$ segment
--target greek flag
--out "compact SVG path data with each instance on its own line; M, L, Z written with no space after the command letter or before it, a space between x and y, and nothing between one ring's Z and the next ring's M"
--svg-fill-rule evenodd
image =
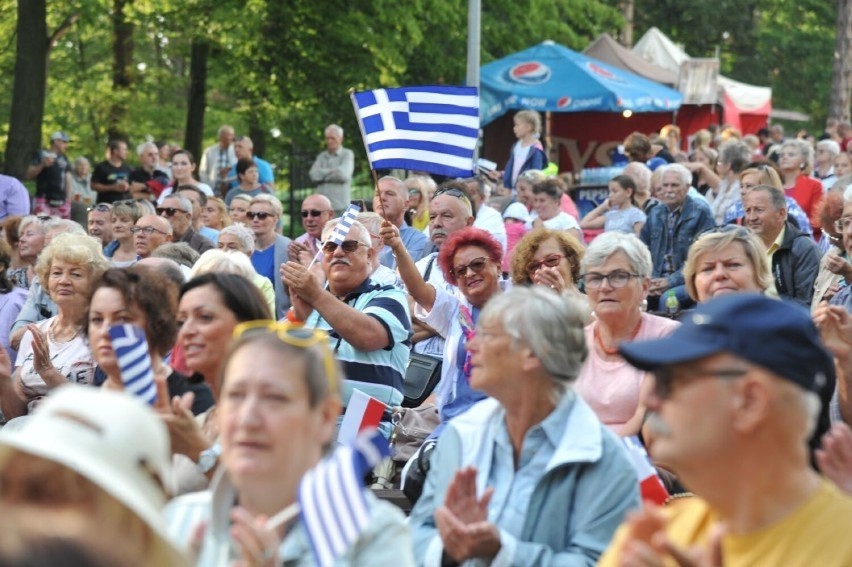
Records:
M331 566L358 538L360 534L369 524L369 512L364 493L364 476L389 455L388 441L375 429L364 432L357 438L353 446L339 446L334 453L305 474L299 486L298 499L302 518L318 567Z
M334 228L325 242L333 242L340 246L346 238L352 225L360 211L360 207L354 204L350 204ZM315 256L313 263L321 261L323 252L321 247Z
M420 86L383 89L352 93L353 102L372 169L401 169L421 171L452 177L469 177L474 170L473 158L479 132L479 97L476 87L436 86Z
M129 324L110 326L109 332L113 348L116 355L125 389L130 393L142 399L152 406L157 400L157 393L148 344L144 332L140 327Z

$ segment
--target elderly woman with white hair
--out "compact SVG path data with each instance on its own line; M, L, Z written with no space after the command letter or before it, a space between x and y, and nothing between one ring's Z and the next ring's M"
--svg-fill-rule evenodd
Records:
M716 166L716 172L719 177L719 182L706 193L706 197L713 213L716 224L720 225L724 223L726 211L735 203L741 199L741 192L739 178L739 173L744 170L751 160L751 151L746 144L737 140L728 140L719 149L719 155Z
M816 205L823 194L823 188L821 183L810 176L813 167L814 155L813 147L807 142L799 139L792 139L786 141L781 145L778 162L782 175L783 186L786 196L792 197L804 211L810 219Z
M491 300L481 312L475 337L467 344L471 357L471 386L485 392L490 396L449 422L435 450L423 492L411 514L415 554L421 565L459 565L469 560L496 565L591 565L599 558L626 512L639 506L638 481L617 439L600 421L572 387L588 353L583 330L583 310L578 303L539 286L515 288Z
M640 240L632 235L607 232L596 238L589 246L581 262L582 278L590 305L597 319L585 327L586 340L589 346L589 355L575 385L575 389L597 414L600 420L621 436L633 435L639 433L644 417L644 408L641 403L641 388L647 376L627 363L618 352L618 346L623 342L663 337L672 332L679 323L643 312L643 304L648 294L652 269L650 252Z
M841 151L840 145L835 140L828 139L817 141L814 169L812 175L822 183L823 189L825 191L829 190L834 184L837 179L837 176L834 167L834 161Z
M202 274L211 272L236 274L244 277L255 285L261 293L269 306L270 312L274 312L275 304L274 288L269 279L257 273L248 256L240 251L224 249L214 249L206 252L200 256L190 270L189 279L192 279Z

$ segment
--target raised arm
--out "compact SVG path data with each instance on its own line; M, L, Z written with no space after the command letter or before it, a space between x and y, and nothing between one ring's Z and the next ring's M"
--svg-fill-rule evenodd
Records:
M435 301L436 293L435 288L426 282L420 274L414 261L403 244L398 228L388 221L384 221L380 233L386 245L390 246L397 261L397 269L409 293L424 310L431 311Z

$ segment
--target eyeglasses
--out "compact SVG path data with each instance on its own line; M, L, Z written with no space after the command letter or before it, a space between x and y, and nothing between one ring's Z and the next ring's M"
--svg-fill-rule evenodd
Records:
M330 211L311 209L309 210L302 210L301 213L302 218L307 218L308 216L313 217L318 217L325 213Z
M466 265L459 265L450 269L449 273L456 279L463 278L468 276L468 272L470 269L471 275L481 273L488 264L489 261L493 261L493 258L484 257L480 257L474 259Z
M112 206L107 203L99 203L87 209L87 212L95 211L102 212L109 212L112 210Z
M334 357L328 342L328 334L324 331L317 329L310 329L287 321L279 322L268 320L256 320L242 323L235 327L233 333L233 339L238 339L246 335L265 332L274 333L276 337L284 343L302 349L308 349L316 345L321 349L330 392L339 394L339 382L334 362Z
M181 212L186 214L190 214L189 212L184 210L171 207L159 207L155 209L157 214L162 216L164 212L167 217L173 217L177 212Z
M165 235L169 233L163 231L152 226L148 226L144 227L135 226L130 229L131 234L137 234L143 232L149 236L156 232Z
M541 261L531 263L527 268L527 273L531 275L535 274L538 270L545 266L548 267L556 267L565 256L562 254L552 254L547 256Z
M256 218L260 220L265 220L269 217L276 216L272 213L268 212L252 212L250 211L245 213L247 218L253 220Z
M608 281L610 286L616 289L625 287L632 278L640 276L634 273L630 273L625 271L615 271L608 274L588 273L581 277L587 289L596 289L600 288L605 280Z
M654 394L661 400L668 399L672 394L675 382L689 382L704 378L713 377L723 379L735 379L743 376L749 371L745 369L698 370L682 377L676 378L670 368L662 368L654 371Z
M340 246L345 253L351 253L358 249L358 246L370 247L368 245L356 240L344 240ZM328 241L322 244L321 251L328 256L334 254L338 247L338 243L332 241Z
M852 215L847 217L842 217L834 222L834 227L837 232L842 232L846 230L852 223Z

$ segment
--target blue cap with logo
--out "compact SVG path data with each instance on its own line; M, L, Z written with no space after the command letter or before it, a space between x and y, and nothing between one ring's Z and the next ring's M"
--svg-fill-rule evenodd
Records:
M829 384L833 389L835 378L833 357L824 347L818 332L807 310L796 304L751 293L725 295L702 304L682 317L682 325L668 337L656 340L627 343L620 346L619 351L628 362L639 369L652 371L661 367L694 361L717 353L726 352L746 360L796 384L809 391L826 394L825 389Z

